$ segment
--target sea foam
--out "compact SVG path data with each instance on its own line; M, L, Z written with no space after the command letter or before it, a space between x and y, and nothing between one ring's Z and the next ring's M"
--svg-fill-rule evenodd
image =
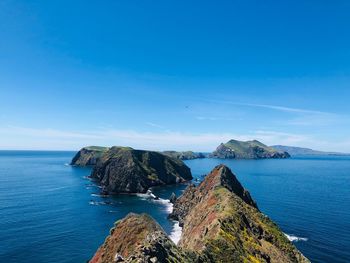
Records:
M168 214L172 213L173 209L173 205L170 201L169 199L165 199L159 198L155 195L149 190L148 190L146 194L136 194L137 196L143 200L149 200L153 202L159 203L165 206L165 208ZM178 221L173 221L174 223L173 228L170 233L169 236L169 237L176 245L179 241L182 233L182 226L181 228Z
M298 237L294 235L290 235L285 233L284 234L288 239L288 240L292 242L305 241L305 242L308 241L308 238L302 237Z

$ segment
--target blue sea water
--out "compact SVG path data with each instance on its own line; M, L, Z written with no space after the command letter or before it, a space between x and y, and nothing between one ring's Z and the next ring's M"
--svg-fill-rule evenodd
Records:
M173 191L180 195L186 185L154 188L153 192L163 198L158 202L143 195L106 197L99 196L99 188L86 177L90 174L90 169L67 166L75 152L11 151L0 151L0 262L86 262L93 254L108 234L114 222L130 212L146 212L152 215L170 235L175 224L167 219L170 207L166 200ZM230 167L257 202L261 211L277 222L283 231L292 236L305 238L294 244L313 262L350 263L350 157L342 156L301 157L284 160L233 160L201 159L186 161L195 178L200 179L219 163L224 163Z

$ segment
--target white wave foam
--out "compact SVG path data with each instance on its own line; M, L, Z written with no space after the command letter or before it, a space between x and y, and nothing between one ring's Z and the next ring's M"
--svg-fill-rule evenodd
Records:
M64 163L65 166L70 166L70 164L68 163Z
M91 201L88 203L91 205L101 206L99 205L104 205L108 204L105 202Z
M145 200L146 200L150 198L149 194L145 194L137 193L136 196L138 196L140 199Z
M100 194L92 193L91 196L95 197L99 197L104 198L109 196L110 195Z
M48 192L56 191L67 188L66 186L62 186L64 187L58 187L45 190Z
M175 223L171 232L169 236L169 237L175 244L179 244L178 243L181 237L182 231L182 227L179 226L179 222L175 222Z
M170 201L169 199L163 199L158 197L151 192L153 191L148 190L146 194L136 194L138 197L144 200L149 200L152 202L160 203L160 204L164 205L168 214L172 213L173 209L173 205ZM179 241L182 233L182 227L179 226L179 222L178 221L174 221L174 223L172 231L170 233L169 237L176 245Z
M294 235L291 234L291 235L284 233L284 234L288 239L288 240L292 242L305 241L305 242L308 241L308 238L302 237L298 237Z

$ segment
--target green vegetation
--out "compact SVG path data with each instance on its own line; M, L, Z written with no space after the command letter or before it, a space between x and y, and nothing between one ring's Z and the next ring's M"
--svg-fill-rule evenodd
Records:
M275 149L264 144L256 140L246 141L231 140L226 143L223 143L218 146L216 150L212 153L211 157L218 158L227 158L250 159L273 158L287 158L291 156L286 152L280 152Z

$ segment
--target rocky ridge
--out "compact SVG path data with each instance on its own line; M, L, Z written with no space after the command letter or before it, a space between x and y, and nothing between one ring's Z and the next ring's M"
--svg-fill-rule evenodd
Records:
M174 208L171 218L178 219L183 227L182 236L177 246L165 235L160 226L149 217L144 215L130 215L118 223L112 230L110 235L96 253L91 262L95 263L116 262L230 262L242 262L300 263L309 262L284 235L277 225L259 211L255 202L251 197L248 191L244 189L230 169L223 165L218 165L198 186L190 185L179 198L173 198Z

